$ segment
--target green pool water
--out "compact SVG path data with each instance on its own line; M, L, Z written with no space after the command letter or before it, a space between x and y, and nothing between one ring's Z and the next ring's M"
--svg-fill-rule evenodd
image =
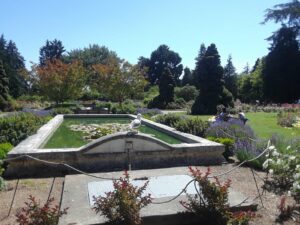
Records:
M129 124L132 120L128 118L65 118L60 126L44 146L43 148L75 148L83 146L89 142L83 138L83 133L78 131L72 131L69 127L70 125L83 124L97 124L112 123ZM139 128L139 132L152 135L157 138L167 143L172 144L177 144L182 143L182 141L174 137L150 127L145 125L143 125Z

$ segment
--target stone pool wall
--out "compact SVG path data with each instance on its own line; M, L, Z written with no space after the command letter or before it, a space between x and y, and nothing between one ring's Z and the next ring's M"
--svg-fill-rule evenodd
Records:
M53 162L61 163L65 163L86 172L94 172L124 170L129 168L134 169L140 169L159 168L175 166L206 165L220 164L225 161L222 155L224 151L224 146L220 144L192 135L179 132L172 128L147 120L143 119L142 123L169 134L185 142L181 144L168 144L148 135L140 133L129 136L127 133L118 133L100 138L80 148L44 149L41 148L51 136L63 121L64 115L58 115L38 130L37 134L31 136L22 142L8 153L8 158L12 158L27 154L36 158ZM26 158L10 161L5 176L10 177L37 177L69 174L75 172L61 165L46 164L40 161ZM131 115L69 115L65 117L128 117L134 120L135 116Z

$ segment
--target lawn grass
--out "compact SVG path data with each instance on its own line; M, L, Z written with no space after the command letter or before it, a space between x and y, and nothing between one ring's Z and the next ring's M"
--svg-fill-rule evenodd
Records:
M269 138L274 134L276 134L282 136L286 138L291 138L295 137L300 136L300 129L298 128L286 128L282 127L277 124L277 113L255 112L250 113L247 113L246 116L249 120L247 123L254 131L258 138L264 138L268 139ZM203 120L207 121L213 115L198 115L200 116L188 115L191 117L199 117Z

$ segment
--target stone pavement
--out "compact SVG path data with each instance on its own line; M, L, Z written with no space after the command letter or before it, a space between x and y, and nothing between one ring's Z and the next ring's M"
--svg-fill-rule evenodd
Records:
M91 209L92 197L93 195L102 194L110 190L112 184L110 180L103 180L83 175L70 175L65 177L65 182L61 207L64 208L69 207L68 214L63 216L59 221L59 225L81 225L104 224L107 220L102 216L98 215ZM183 189L189 179L186 167L174 167L174 168L143 170L129 171L130 177L131 179L150 177L149 188L145 191L151 193L154 198L152 202L159 202L171 199L174 195ZM181 200L186 200L186 195L181 195L178 199L164 204L151 204L141 210L141 215L143 218L143 224L157 224L158 220L160 225L167 224L169 225L184 224L188 223L190 217L187 218L182 214L177 213L185 211L179 202ZM230 188L229 197L229 204L231 207L239 204L247 198L241 194L231 189ZM103 173L93 174L95 175L107 178L119 178L124 172L110 172L108 173ZM252 201L246 201L237 208L251 209L257 207ZM187 192L194 194L193 188L189 188ZM138 180L137 185L146 182Z

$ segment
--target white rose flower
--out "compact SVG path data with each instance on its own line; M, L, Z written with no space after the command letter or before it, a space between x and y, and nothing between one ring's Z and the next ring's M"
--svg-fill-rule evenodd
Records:
M296 164L296 169L299 169L300 167L299 163L297 166Z
M271 151L275 149L275 146L272 145L271 147L270 145L268 149Z
M296 180L300 179L300 173L296 173L294 176L295 181Z
M273 153L271 154L276 157L280 155L275 149Z
M289 150L291 148L290 144L289 147L288 145L286 149Z
M297 158L295 156L291 156L290 155L289 160L295 160Z
M274 171L273 169L270 169L269 172L271 175L275 172Z

